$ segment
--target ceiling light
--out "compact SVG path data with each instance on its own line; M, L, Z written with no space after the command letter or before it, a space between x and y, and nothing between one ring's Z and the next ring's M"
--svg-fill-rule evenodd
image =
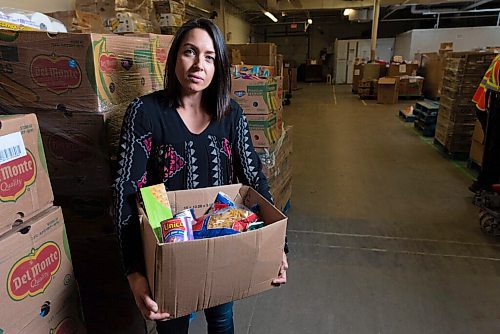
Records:
M308 18L307 21L308 24L312 24L312 22L313 22L311 18Z
M274 22L277 22L278 20L273 14L267 11L264 11L264 15L265 15L269 18Z
M343 15L345 16L349 16L353 11L353 9L348 8L344 10Z

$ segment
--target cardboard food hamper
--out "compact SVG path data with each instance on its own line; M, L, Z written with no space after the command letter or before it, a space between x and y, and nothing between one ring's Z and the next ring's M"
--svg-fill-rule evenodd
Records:
M154 300L158 303L160 310L168 312L175 318L197 311L257 294L273 288L271 281L277 277L282 257L287 221L285 216L252 188L238 184L224 186L168 192L168 197L173 213L194 207L196 216L201 216L213 202L218 192L222 191L231 197L235 203L251 207L257 203L260 207L260 216L267 226L262 228L233 235L175 243L160 243L157 238L143 210L139 208L142 235L147 276Z
M50 207L54 199L50 183L42 142L36 117L33 113L28 115L0 116L0 217L0 235L7 232L14 226L32 217L38 212Z
M28 334L48 333L85 333L80 308L78 287L74 276L69 248L61 209L57 207L51 207L26 222L16 230L12 230L0 238L0 270L2 274L0 278L0 333L24 333Z

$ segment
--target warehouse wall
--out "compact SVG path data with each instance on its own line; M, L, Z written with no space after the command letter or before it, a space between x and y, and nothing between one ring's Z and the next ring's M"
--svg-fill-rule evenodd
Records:
M229 14L226 14L226 42L233 44L249 43L250 39L250 31L251 29L250 24L238 16Z
M454 51L467 51L476 48L480 48L490 46L500 46L500 27L468 27L466 28L428 29L421 29L413 30L407 33L398 35L396 39L396 49L395 54L399 54L408 59L413 59L415 53L432 52L437 52L441 42L453 42L454 47ZM408 36L410 36L410 45L408 48ZM398 49L399 45L403 46Z
M398 35L395 41L394 51L394 55L399 55L403 56L405 60L412 60L413 58L410 54L411 45L412 37L412 33L413 32L409 31L402 34Z
M28 10L41 12L45 13L57 11L62 11L71 10L75 8L75 0L52 0L48 1L34 0L2 0L0 3L0 7L9 7Z

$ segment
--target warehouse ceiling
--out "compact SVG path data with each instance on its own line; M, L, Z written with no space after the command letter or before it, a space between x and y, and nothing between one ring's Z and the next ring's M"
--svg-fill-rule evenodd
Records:
M369 8L373 6L373 0L225 0L232 10L254 25L271 25L285 22L304 21L310 18L319 22L327 23L331 18L341 18L343 10L347 8L356 9ZM451 16L457 20L461 17L491 17L499 14L500 0L451 0L447 1L437 0L381 0L380 20L412 19L428 19L430 15ZM273 23L270 19L263 15L263 11L268 11L274 14L278 19L278 23Z

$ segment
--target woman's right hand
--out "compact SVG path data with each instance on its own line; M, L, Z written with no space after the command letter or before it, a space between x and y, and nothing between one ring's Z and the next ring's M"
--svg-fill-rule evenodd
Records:
M167 320L171 315L167 313L161 313L156 302L151 298L150 293L149 285L147 280L145 276L138 272L135 272L128 275L127 277L130 287L135 299L136 304L144 318L147 320Z

